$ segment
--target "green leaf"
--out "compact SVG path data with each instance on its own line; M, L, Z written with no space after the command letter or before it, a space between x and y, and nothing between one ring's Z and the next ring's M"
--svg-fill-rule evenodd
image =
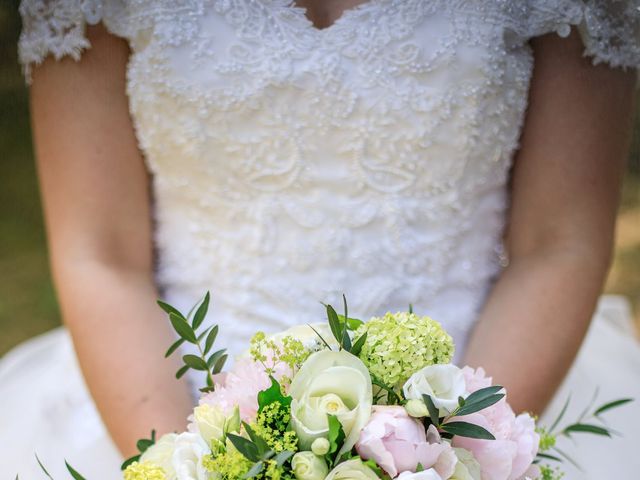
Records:
M38 464L46 476L51 480L53 480L53 478L46 469L37 455L38 454L35 454L35 458L36 458Z
M208 310L210 299L210 294L211 293L207 292L203 300L197 310L193 318L192 325L193 330L197 330L204 320L206 316Z
M477 402L500 392L504 387L497 385L496 386L492 386L480 389L470 394L465 400L466 404Z
M195 332L191 328L185 319L176 315L172 313L169 316L172 325L174 329L178 334L182 338L191 343L196 344L197 342Z
M470 438L491 440L495 440L495 437L487 430L477 425L465 422L457 422L449 422L441 425L441 429L453 435Z
M564 416L566 412L569 405L571 399L571 395L569 395L566 400L563 407L551 426L549 430L549 432L553 432L560 422Z
M539 452L536 457L540 457L542 459L550 460L560 462L562 462L562 459L556 456L546 453Z
M141 439L137 441L136 446L140 453L143 453L156 442L150 439Z
M199 389L200 392L204 393L208 393L216 390L214 386L207 386ZM208 380L208 377L207 378Z
M164 310L168 315L173 314L181 318L186 321L186 320L182 313L172 306L160 300L157 300L157 303L163 311Z
M345 316L341 314L338 314L338 317L341 322L344 323L346 322L348 329L353 331L357 330L360 326L364 324L365 323L361 320L356 318L350 317L349 317L345 319Z
M169 348L165 354L165 358L167 358L183 344L185 340L182 338L172 344Z
M262 461L257 461L251 468L242 478L244 479L248 479L256 476L260 474L264 468L264 462Z
M338 419L337 416L328 414L328 425L329 427L328 438L330 445L327 455L330 465L335 464L337 459L334 459L335 454L342 448L346 437L342 425Z
M277 454L274 459L279 467L283 465L296 453L292 451L284 450Z
M211 326L207 328L199 334L198 334L197 338L197 342L200 343L213 327L214 326Z
M188 365L184 365L177 371L175 375L176 379L180 379L189 369L190 368Z
M267 453L268 453L269 449L268 445L265 440L254 432L250 425L245 422L242 422L243 427L249 436L254 445L256 446L258 455L263 459Z
M463 407L466 403L465 399L461 396L459 396L458 399L458 403L459 407Z
M139 461L141 455L139 454L126 459L122 464L121 467L120 467L123 472L128 466L134 462Z
M339 319L335 311L331 305L327 305L326 308L330 329L336 340L341 347L342 344L342 324Z
M247 439L241 436L232 433L228 433L227 437L232 443L237 450L246 458L252 462L257 462L260 460L257 447L254 443Z
M431 397L427 394L423 394L423 400L428 410L430 418L434 425L438 428L440 423L439 420L439 411L433 402Z
M328 349L331 349L331 347L328 343L322 336L311 324L307 324L314 332L317 336L324 344Z
M191 368L202 371L207 371L208 367L207 363L201 358L195 355L189 354L185 354L182 358L185 364Z
M367 337L367 333L366 331L358 338L357 338L351 349L351 353L356 356L360 356L359 355L366 341Z
M268 389L260 391L258 394L258 402L259 408L258 412L262 412L265 407L277 401L284 407L289 407L292 401L292 397L283 395L281 387L277 380L271 375L271 385Z
M409 306L408 311L409 314L413 314L413 306L410 302Z
M207 363L208 368L212 368L221 357L225 355L226 349L222 349L215 352L208 358L206 363Z
M219 329L218 325L215 325L210 331L206 339L204 352L205 356L211 349L213 345L218 334Z
M621 399L614 401L611 402L601 406L594 413L594 415L597 416L611 409L616 408L631 402L634 400L630 398L624 398L626 399Z
M217 374L221 372L228 357L229 356L225 354L220 357L213 367L212 372L213 374Z
M489 406L493 405L505 397L505 394L496 394L490 396L483 399L477 400L473 402L466 401L464 405L458 409L455 416L462 416L477 412L489 407Z
M583 433L589 433L611 437L610 431L605 428L596 425L588 424L584 424L579 423L570 425L563 430L563 433L567 434L576 432Z
M69 464L65 459L65 465L67 469L71 475L74 479L75 480L86 480L86 478L69 465Z

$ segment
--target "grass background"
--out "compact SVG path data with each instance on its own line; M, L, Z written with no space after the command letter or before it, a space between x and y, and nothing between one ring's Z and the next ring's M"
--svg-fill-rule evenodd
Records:
M44 232L30 134L27 91L17 64L16 45L20 24L17 9L18 0L4 0L0 6L0 355L21 341L59 325L60 319L48 267ZM640 114L635 126L627 176L625 180L618 223L615 258L605 291L625 295L634 303L636 318L640 324L640 207Z

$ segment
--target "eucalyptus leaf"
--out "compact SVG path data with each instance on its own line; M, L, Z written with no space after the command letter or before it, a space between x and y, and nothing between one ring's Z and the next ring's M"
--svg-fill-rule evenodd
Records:
M178 334L182 338L191 343L195 344L197 341L195 333L184 318L178 316L173 313L172 312L169 316L172 325L174 329Z
M207 363L202 358L192 354L187 354L182 357L185 364L194 369L202 371L207 371L208 367Z
M222 349L215 352L208 358L206 363L207 367L208 368L212 368L221 357L225 355L226 351L226 349Z
M172 306L167 303L157 299L157 303L160 307L163 310L168 314L173 314L185 320L186 322L186 320L182 313Z
M342 324L339 319L337 314L331 305L327 305L326 308L330 329L336 340L341 347L342 344Z
M285 450L277 454L274 459L276 462L277 466L281 466L289 460L295 453L296 452Z
M259 461L254 464L246 474L241 478L246 479L252 478L258 475L263 471L264 467L264 463L263 461Z
M269 452L269 447L265 440L254 432L250 425L245 422L242 422L243 427L249 436L254 445L256 446L258 455L261 459L265 459L265 455Z
M621 399L607 403L598 408L594 413L595 417L611 409L616 408L631 402L634 400L630 398L623 398L625 399Z
M571 399L571 395L569 395L562 408L559 414L554 421L551 426L549 430L551 432L553 432L557 426L558 426L565 414L570 403Z
M200 343L205 337L213 327L214 326L211 326L207 328L199 334L198 334L197 338L197 342Z
M566 434L573 433L590 433L605 436L611 437L611 433L606 428L595 425L589 424L579 423L567 426L562 432Z
M552 455L547 453L539 452L536 456L542 459L556 461L558 462L562 462L562 459L560 457Z
M46 469L39 458L37 454L35 454L35 458L36 458L38 464L46 476L51 480L53 480L53 478Z
M156 443L151 439L141 439L137 441L136 446L140 453L143 453L150 447Z
M310 324L307 325L314 331L314 332L317 336L328 349L331 349L331 347L329 344L315 328Z
M172 353L176 351L184 342L185 341L182 337L180 339L173 343L169 348L165 354L165 358L169 357Z
M464 405L458 409L455 416L462 416L471 414L482 410L498 402L505 397L505 394L495 394L479 400L477 400L472 402L466 401Z
M252 462L258 462L260 459L258 454L258 450L256 445L248 439L238 435L232 433L228 433L227 437L238 451L246 458Z
M490 440L495 440L495 437L487 430L477 425L465 422L458 421L454 422L448 422L441 425L441 429L453 435L470 438Z
M351 349L351 353L356 356L359 356L367 338L367 332L365 331L360 337L356 339Z
M219 329L218 325L215 325L210 331L206 339L204 351L205 355L210 351L213 345L218 334Z
M496 385L494 386L486 387L478 390L470 394L465 400L465 404L473 403L484 399L500 392L505 387Z
M228 357L228 355L226 354L220 357L213 367L212 372L213 374L217 374L221 372Z
M85 480L87 479L78 472L65 460L65 465L67 469L71 475L74 479L75 480Z
M429 413L429 417L436 427L439 427L440 423L439 418L439 410L435 405L431 397L427 394L423 394L423 400L426 406Z
M210 294L211 293L207 292L203 300L197 310L193 318L192 327L195 331L201 325L205 318L209 307L210 298Z
M188 365L184 365L177 371L175 375L176 379L180 379L189 369L190 368Z

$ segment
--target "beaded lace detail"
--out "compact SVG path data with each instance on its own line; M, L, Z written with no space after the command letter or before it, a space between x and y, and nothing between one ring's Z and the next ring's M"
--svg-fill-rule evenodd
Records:
M234 352L256 328L277 329L292 323L317 320L323 313L318 301L336 302L344 291L354 315L366 316L409 307L443 321L461 348L503 259L501 243L507 201L505 184L524 118L532 61L528 38L554 31L566 35L571 25L580 25L588 55L616 66L636 67L640 62L635 5L627 1L595 2L557 1L371 0L345 12L333 25L319 31L289 0L134 0L116 7L94 3L93 17L87 14L87 2L79 0L24 1L20 8L26 23L19 46L23 64L41 61L46 54L77 56L88 44L83 35L84 24L100 15L109 28L130 40L133 49L128 69L128 95L139 142L153 176L158 256L157 280L170 300L186 306L209 288L216 299L218 321L231 323L226 339Z

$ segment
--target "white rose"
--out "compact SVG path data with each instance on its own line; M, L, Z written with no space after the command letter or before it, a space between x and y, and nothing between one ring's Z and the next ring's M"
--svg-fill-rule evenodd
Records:
M413 399L422 400L422 395L429 395L432 399L434 404L439 410L440 416L449 415L458 405L458 397L466 398L469 394L466 390L466 383L461 369L451 364L439 364L425 367L412 375L403 386L404 395L407 400Z
M207 444L210 445L214 442L220 442L225 438L227 433L238 431L240 427L240 419L238 406L234 409L234 413L229 417L225 415L220 407L216 405L206 404L202 404L194 408L193 420L198 431Z
M376 473L358 458L356 458L339 464L326 476L325 480L380 480ZM440 480L439 478L432 480Z
M396 477L396 480L442 480L442 479L435 469L432 468L418 472L405 471Z
M140 463L148 461L162 468L168 480L173 480L175 477L175 471L172 465L172 459L175 447L175 441L178 435L174 433L170 433L162 436L157 440L155 444L148 448L140 457Z
M372 397L372 385L369 372L360 359L345 351L335 351L323 350L310 356L292 380L289 393L292 398L291 411L291 419L292 425L298 436L301 450L309 450L315 438L328 438L328 414L335 415L342 425L346 436L344 444L337 456L350 450L356 442L362 429L371 415Z
M458 460L456 464L454 473L450 480L481 480L481 466L470 451L462 448L453 448L454 451Z
M176 480L207 480L209 476L207 471L202 464L202 459L204 455L210 453L209 447L200 435L194 433L186 432L178 435L175 440L175 447L172 460L173 467L176 475Z
M291 464L292 469L295 476L298 480L324 480L328 472L328 468L324 459L309 451L303 451L295 454L292 459Z

